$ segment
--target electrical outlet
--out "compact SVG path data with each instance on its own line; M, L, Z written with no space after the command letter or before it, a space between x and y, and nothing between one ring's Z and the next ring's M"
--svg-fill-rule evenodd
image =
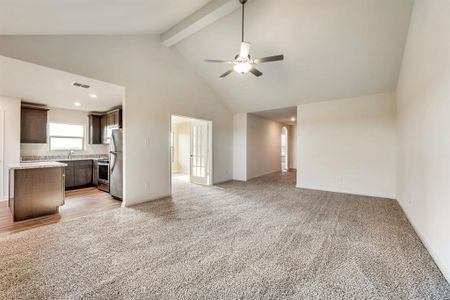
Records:
M145 183L144 186L146 190L149 190L150 188L150 184L149 183Z

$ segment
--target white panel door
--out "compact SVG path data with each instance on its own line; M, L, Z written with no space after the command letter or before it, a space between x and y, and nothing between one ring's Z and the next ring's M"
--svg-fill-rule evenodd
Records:
M204 121L197 121L193 122L191 130L191 146L190 169L190 182L198 184L209 184L209 129L208 122Z

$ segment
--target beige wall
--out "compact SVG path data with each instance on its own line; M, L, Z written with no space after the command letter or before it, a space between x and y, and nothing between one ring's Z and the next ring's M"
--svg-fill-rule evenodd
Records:
M170 159L169 155L170 121L171 114L180 115L213 121L214 141L213 147L214 183L232 179L233 116L229 110L174 48L170 49L161 44L159 36L141 35L107 36L0 36L0 54L123 86L126 90L126 97L124 105L124 179L125 183L124 202L127 206L163 197L170 195Z
M20 99L11 97L0 96L0 113L4 114L3 158L0 158L3 162L3 183L3 195L0 195L0 201L8 199L8 187L9 167L20 162Z
M247 181L247 113L240 113L235 115L234 114L233 143L233 179L240 181Z
M296 160L297 152L297 126L292 126L292 125L287 127L289 131L289 136L288 153L289 161L288 159L289 168L292 169L296 169L297 167L297 158Z
M84 125L85 129L85 149L82 151L75 151L75 154L108 154L108 145L92 145L88 143L88 113L83 111L71 110L55 108L51 108L48 112L48 122L57 122L75 124L80 124ZM49 151L49 144L21 144L20 148L20 152L21 156L45 156L66 154L69 151Z
M303 188L392 198L396 198L396 127L395 94L389 93L302 105L298 105L298 127L297 186Z
M450 40L449 36L450 20L450 0L416 0L398 88L397 100L398 120L398 199L406 214L425 245L446 277L450 282L450 140Z
M267 174L279 171L281 171L281 130L283 126L281 123L249 114L247 114L247 180Z
M234 116L234 174L233 179L238 180L245 181L274 172L281 171L281 130L284 125L278 122L260 117L252 114L241 113ZM289 132L291 126L286 126Z

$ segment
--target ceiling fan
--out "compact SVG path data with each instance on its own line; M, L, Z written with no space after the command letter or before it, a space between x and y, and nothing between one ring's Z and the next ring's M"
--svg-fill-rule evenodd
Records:
M277 61L281 61L284 59L284 55L280 55L265 57L264 58L252 59L250 55L250 46L252 45L244 40L244 32L245 10L245 5L248 0L238 0L242 5L242 36L240 53L235 56L234 60L205 60L205 62L214 63L222 63L234 65L233 68L227 71L219 77L224 78L230 74L234 71L241 74L245 74L249 72L256 76L257 78L264 74L254 67L254 65L264 63Z

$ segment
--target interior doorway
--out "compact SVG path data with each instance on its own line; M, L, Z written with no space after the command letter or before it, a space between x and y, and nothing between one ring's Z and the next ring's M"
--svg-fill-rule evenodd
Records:
M288 147L289 141L288 142L289 137L287 128L284 126L282 127L281 136L281 168L282 172L288 172L289 168L289 164L288 157L289 153L287 152L289 151Z
M183 116L171 115L170 146L170 162L172 186L178 183L188 183L204 185L212 185L212 122L208 120L197 119Z

